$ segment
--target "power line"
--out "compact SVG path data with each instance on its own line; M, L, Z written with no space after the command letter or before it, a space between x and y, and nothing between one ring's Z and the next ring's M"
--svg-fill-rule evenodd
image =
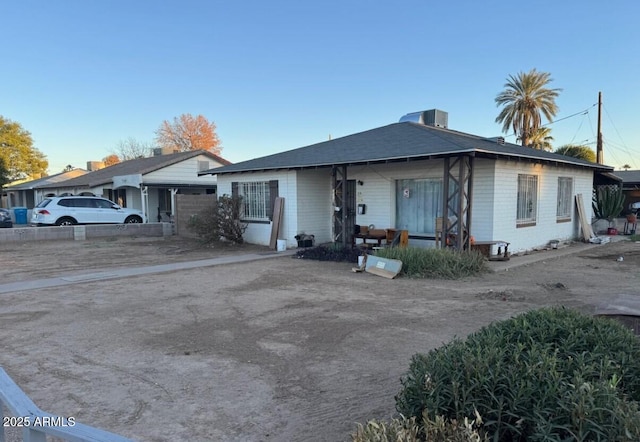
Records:
M606 113L609 120L618 136L619 137L623 147L620 149L622 150L631 158L634 163L634 167L635 167L635 163L633 160L634 156L622 138L622 137L618 130L609 113L608 112L607 108L605 106L605 113Z
M567 119L579 115L584 115L589 113L590 109L597 105L597 103L584 110L575 113L570 115L553 121L545 124L540 127L545 127Z

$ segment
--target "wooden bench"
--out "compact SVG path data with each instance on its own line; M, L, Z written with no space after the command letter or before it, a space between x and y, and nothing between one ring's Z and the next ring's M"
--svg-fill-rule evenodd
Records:
M479 251L482 254L489 260L494 261L506 261L510 259L510 256L508 250L510 243L506 241L502 240L491 240L489 241L474 241L471 245L471 249ZM497 254L492 256L491 252L493 246L498 246ZM504 246L504 252L502 249Z

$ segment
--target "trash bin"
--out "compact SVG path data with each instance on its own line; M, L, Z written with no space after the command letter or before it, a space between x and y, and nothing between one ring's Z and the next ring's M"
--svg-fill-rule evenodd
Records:
M23 207L16 207L15 209L14 207L15 224L27 224L27 208Z

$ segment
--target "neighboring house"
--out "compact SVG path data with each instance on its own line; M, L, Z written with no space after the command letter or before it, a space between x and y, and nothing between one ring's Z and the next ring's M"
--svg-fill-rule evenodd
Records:
M35 200L36 204L46 197L66 194L103 196L123 206L142 210L146 216L147 222L164 221L171 219L175 214L175 194L216 194L216 176L199 176L198 172L232 164L223 158L204 150L197 150L175 153L169 153L156 149L153 156L129 160L82 175L65 181L40 185L35 188Z
M284 197L284 212L280 238L286 239L289 246L296 244L296 235L303 233L315 236L316 243L336 241L349 244L355 225L373 225L377 228L407 229L410 235L410 245L433 246L436 218L445 215L454 219L445 234L462 227L458 245L467 248L472 235L476 241L504 240L511 243L510 250L522 251L545 245L551 240L573 239L580 234L575 199L576 194L582 194L587 218L591 219L591 198L594 180L608 182L606 175L613 168L578 159L507 143L501 138L490 139L447 129L447 113L435 110L420 113L419 123L406 121L308 146L199 173L218 176L218 194L237 194L243 196L244 218L248 225L245 235L246 242L269 245L274 196Z
M23 207L27 207L32 208L36 204L35 195L37 187L49 184L53 184L77 177L87 173L85 169L74 169L72 170L63 172L38 179L29 181L24 181L19 183L6 186L3 190L4 195L6 198L6 204L8 208Z
M629 170L627 171L615 171L614 174L622 180L622 187L625 198L624 208L627 212L632 204L640 201L640 170Z

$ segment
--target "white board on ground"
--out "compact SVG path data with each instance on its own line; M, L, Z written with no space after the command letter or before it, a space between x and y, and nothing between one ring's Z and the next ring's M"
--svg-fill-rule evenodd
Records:
M378 257L372 255L367 258L366 263L365 272L370 273L390 279L395 278L400 272L402 268L402 261L394 259L390 259Z

